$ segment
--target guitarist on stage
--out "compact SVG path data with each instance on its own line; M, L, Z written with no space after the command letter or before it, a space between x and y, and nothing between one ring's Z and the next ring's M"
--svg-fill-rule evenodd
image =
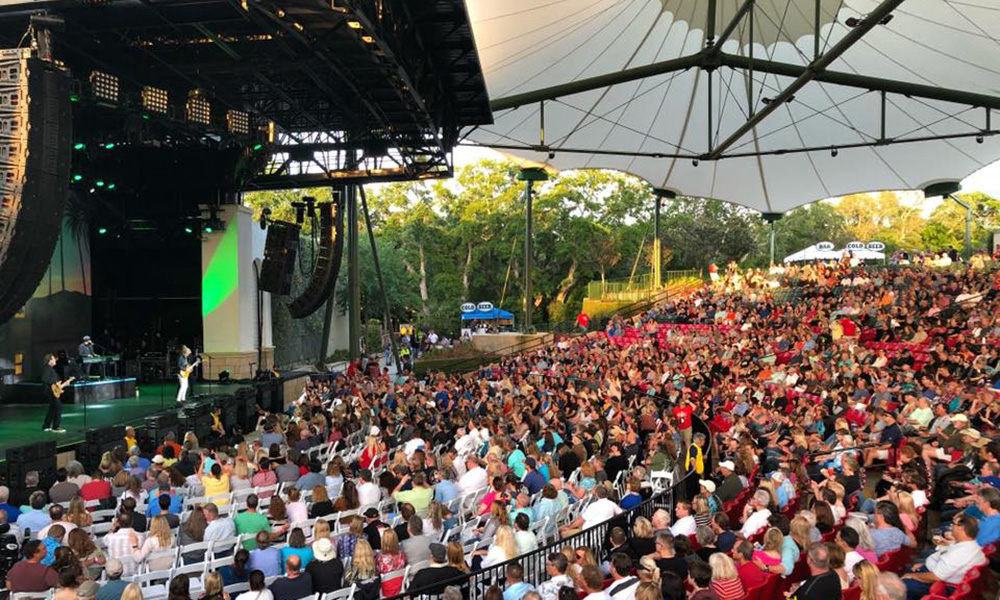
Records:
M42 376L44 392L49 401L49 407L43 425L43 431L50 431L58 433L65 433L65 429L60 428L62 403L59 397L62 393L62 389L73 380L61 381L55 370L56 358L53 354L47 354L44 359L45 363Z
M182 344L177 362L179 388L176 400L179 403L186 401L189 381L189 378L194 369L200 362L200 358L193 363L189 363L189 358L192 353L190 349Z

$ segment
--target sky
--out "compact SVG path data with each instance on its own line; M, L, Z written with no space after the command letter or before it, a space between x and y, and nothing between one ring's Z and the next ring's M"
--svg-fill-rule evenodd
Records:
M997 161L973 174L962 181L962 192L974 192L979 191L996 198L1000 198L1000 161ZM505 158L501 153L487 148L464 146L458 146L454 152L454 159L456 169L484 158L489 158L499 160ZM903 200L912 204L920 206L925 219L941 201L941 198L925 199L920 193L912 192L903 195Z

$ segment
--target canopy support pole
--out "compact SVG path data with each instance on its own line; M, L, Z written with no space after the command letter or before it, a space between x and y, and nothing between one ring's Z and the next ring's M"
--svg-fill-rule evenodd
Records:
M345 190L347 210L345 230L347 234L348 286L349 296L348 305L349 327L349 359L354 360L360 358L361 353L360 344L362 333L360 315L361 301L359 263L359 246L358 207L356 190L354 185L347 185Z
M374 267L383 301L384 312L383 319L389 336L392 355L397 373L402 373L402 366L399 355L394 328L391 317L389 300L385 288L372 225L369 211L367 205L364 187L359 185L360 198L362 211L372 253ZM370 354L374 349L369 349Z
M654 211L654 221L653 226L654 230L653 249L653 285L652 287L654 292L659 290L662 283L661 270L662 255L661 248L660 213L662 198L658 193L655 198Z
M524 319L523 326L525 331L530 331L532 326L532 313L534 297L532 287L532 262L533 256L532 189L534 181L544 181L548 179L548 175L544 169L537 167L523 168L516 177L525 182L525 206L524 287Z
M704 156L707 160L718 159L729 148L735 144L784 103L790 101L794 94L816 78L817 74L834 62L905 0L883 0L880 4L842 38L827 54L812 62L800 76L781 92L775 96L771 102L750 118L732 134Z
M965 209L964 236L964 249L963 254L965 259L967 260L972 256L971 233L971 222L972 212L971 205L962 200L954 194L949 194L948 197Z
M770 267L775 265L775 259L776 221L781 219L782 215L781 213L762 213L762 217L768 224L769 263Z

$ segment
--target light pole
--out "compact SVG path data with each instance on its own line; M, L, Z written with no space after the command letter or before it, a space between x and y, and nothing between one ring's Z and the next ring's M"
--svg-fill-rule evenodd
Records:
M532 204L533 182L548 180L548 173L540 167L528 167L519 171L517 179L525 182L525 245L524 250L525 254L524 279L524 317L523 326L526 331L531 329L532 323L533 294L532 289Z

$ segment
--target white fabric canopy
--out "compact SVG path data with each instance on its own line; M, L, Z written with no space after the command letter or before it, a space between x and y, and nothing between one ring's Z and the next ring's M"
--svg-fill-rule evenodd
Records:
M562 169L607 168L633 173L658 187L689 196L719 198L765 212L784 212L815 200L856 192L921 188L932 182L961 179L1000 157L1000 136L987 136L981 144L973 137L851 148L842 146L881 140L882 94L834 83L809 82L723 154L785 152L778 154L692 161L718 145L790 84L795 78L722 66L712 73L695 67L555 98L544 102L544 149L503 149L512 156ZM466 0L492 100L696 54L704 48L708 0ZM828 70L993 96L1000 94L1000 0L908 0L895 9L890 23L876 26L828 66ZM812 62L814 0L757 0L754 7L753 56L799 67ZM899 140L948 135L968 135L986 127L986 109L958 103L890 93L885 96L885 138ZM517 147L540 145L540 102L495 111L496 124L471 131L470 140L476 143ZM820 48L826 52L851 31L847 19L862 19L880 4L873 0L821 0ZM750 28L745 18L720 49L729 56L750 57ZM744 0L717 0L716 35L720 34L740 8ZM684 157L626 156L620 152L678 154ZM709 78L714 92L710 109L708 100Z
M838 250L820 250L817 244L794 253L784 258L782 262L793 262L814 261L819 260L823 261L830 260L839 260L842 255L842 251Z

